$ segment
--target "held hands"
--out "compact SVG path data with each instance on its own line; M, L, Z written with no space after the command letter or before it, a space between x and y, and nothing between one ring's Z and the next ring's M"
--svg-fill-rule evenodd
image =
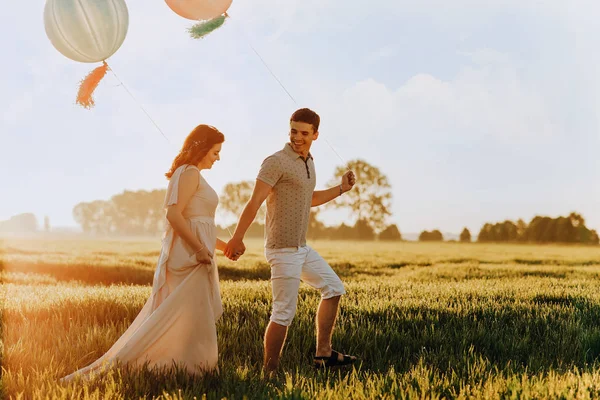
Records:
M356 180L355 175L353 171L347 171L343 176L341 186L342 192L346 192L351 190L355 184Z
M245 253L246 248L242 240L235 238L231 238L227 244L224 254L232 261L237 261L241 255Z
M203 248L195 253L195 257L197 262L200 264L206 265L210 265L212 261L213 256L206 247L203 247Z

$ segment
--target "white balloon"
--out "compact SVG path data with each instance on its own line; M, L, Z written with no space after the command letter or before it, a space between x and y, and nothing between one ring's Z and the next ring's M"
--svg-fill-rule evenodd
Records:
M128 30L129 20L128 10L124 0L47 0L44 11L44 21L46 33L54 47L65 56L75 61L90 63L104 61L114 54L121 46L125 39Z

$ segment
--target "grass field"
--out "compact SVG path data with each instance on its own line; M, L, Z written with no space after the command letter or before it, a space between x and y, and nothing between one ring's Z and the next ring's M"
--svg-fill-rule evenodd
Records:
M314 371L309 364L314 350L314 316L319 294L302 284L297 315L291 327L282 362L282 373L272 381L261 377L262 337L271 308L269 269L262 253L261 241L248 242L248 253L238 264L219 257L224 313L218 324L221 375L194 380L179 371L117 371L89 384L59 385L57 379L93 361L107 350L134 318L149 295L154 267L159 253L159 240L101 240L4 239L0 244L2 275L2 394L8 398L128 399L137 398L191 399L294 398L320 399L423 398L598 398L600 392L600 247L511 245L318 242L310 243L327 259L346 283L348 293L343 299L334 339L334 348L358 355L362 362L353 369L326 373Z

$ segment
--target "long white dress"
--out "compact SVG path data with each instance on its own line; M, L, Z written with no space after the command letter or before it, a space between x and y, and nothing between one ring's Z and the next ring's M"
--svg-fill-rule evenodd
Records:
M147 361L150 367L172 366L174 362L185 366L190 373L217 370L218 355L216 323L223 311L220 294L218 271L214 257L210 266L197 264L193 249L175 233L167 220L162 247L154 277L151 295L131 325L104 355L91 364L61 379L64 383L70 381L77 376L88 377L100 369L117 361L131 365L140 365ZM215 212L219 201L217 193L200 174L199 188L187 204L183 213L191 229L208 249L215 255L216 237ZM184 165L176 170L170 179L164 203L165 207L177 203L179 178L184 170L196 166Z

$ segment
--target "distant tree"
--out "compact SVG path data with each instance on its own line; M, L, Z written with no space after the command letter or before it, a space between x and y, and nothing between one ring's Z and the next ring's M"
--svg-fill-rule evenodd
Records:
M480 242L487 242L491 241L491 235L492 225L488 223L486 223L481 229L478 235L477 241Z
M596 230L591 230L590 233L591 233L590 236L589 243L597 245L600 244L600 238Z
M166 193L166 189L156 189L151 191L148 195L149 207L148 211L151 222L149 225L149 231L152 232L162 233L165 227L166 217L166 211L164 208L164 204Z
M479 232L477 242L505 242L516 241L518 236L518 227L512 222L507 220L503 222L494 224L486 223Z
M163 188L150 191L131 191L127 190L111 197L109 201L98 200L87 203L83 202L76 205L73 210L73 216L84 232L89 233L133 235L158 235L164 228L165 215L164 202L166 192Z
M469 230L465 227L461 233L460 236L460 242L471 242L471 234Z
M9 220L4 221L0 221L0 231L6 232L17 233L27 233L36 232L38 228L38 222L35 214L31 213L24 213L12 216Z
M329 186L340 185L342 176L349 170L354 171L356 178L356 183L353 189L335 200L329 203L330 207L345 209L349 209L356 220L365 220L372 227L375 232L379 232L385 228L387 219L391 214L390 210L392 197L391 186L386 176L376 167L361 159L349 161L348 166L340 166L336 168L333 179L328 182Z
M390 225L379 234L379 240L394 241L398 241L402 240L402 237L400 232L398 228L395 224L391 224L393 225Z
M50 225L50 221L48 216L45 216L44 219L44 231L48 233L49 233L51 229Z
M552 242L565 243L574 242L577 238L577 230L570 219L566 217L559 217L554 220L554 231L552 235Z
M83 231L86 233L109 234L115 231L117 226L115 222L115 213L111 202L101 200L98 200L87 203L83 202L76 205L73 210L73 216L76 222L81 226Z
M516 224L517 228L517 240L520 241L526 241L527 233L527 224L521 219L519 219Z
M588 229L585 225L585 220L580 214L572 213L566 217L560 216L556 218L552 218L547 216L535 216L528 225L522 220L518 220L516 224L510 221L506 221L494 224L487 223L482 227L478 237L478 241L483 242L514 242L518 241L536 243L587 243L598 244L597 233L593 230Z
M428 231L423 231L419 236L419 241L443 241L443 237L442 233L438 230L434 230L430 232Z
M311 239L319 239L327 237L327 229L323 222L319 220L320 209L316 208L312 208L309 216L309 220L307 237Z
M331 230L331 235L330 235L332 239L351 240L357 239L356 230L352 227L342 223L337 227Z
M375 233L372 227L367 220L359 219L355 224L353 228L355 231L355 237L359 240L374 240L375 236Z
M72 215L74 219L81 227L84 233L91 233L92 227L92 223L88 209L88 203L82 202L76 205L73 209Z
M117 231L122 234L131 235L140 235L146 232L146 222L149 214L148 199L143 193L126 190L119 194L112 196L111 201L111 207L107 208L106 219L112 219ZM108 215L110 211L113 215Z
M512 222L513 221L506 220L500 225L499 230L499 236L501 236L504 242L505 241L512 242L517 240L518 234L517 236L518 229L517 225Z
M246 180L248 181L243 181L226 184L223 189L219 201L219 206L227 212L237 219L241 214L244 208L251 197L254 189L254 182ZM257 223L264 221L266 208L264 203L259 210L256 219Z
M143 190L137 191L131 191L125 190L125 191L112 197L110 201L110 206L106 213L107 219L112 219L115 226L116 231L122 234L135 235L156 235L163 229L164 211L163 207L166 191L162 190L148 191Z
M581 243L589 243L598 244L597 237L597 233L593 230L589 230L585 225L585 221L583 217L579 214L574 212L569 215L569 219L570 219L573 226L576 230L575 237L575 241Z

